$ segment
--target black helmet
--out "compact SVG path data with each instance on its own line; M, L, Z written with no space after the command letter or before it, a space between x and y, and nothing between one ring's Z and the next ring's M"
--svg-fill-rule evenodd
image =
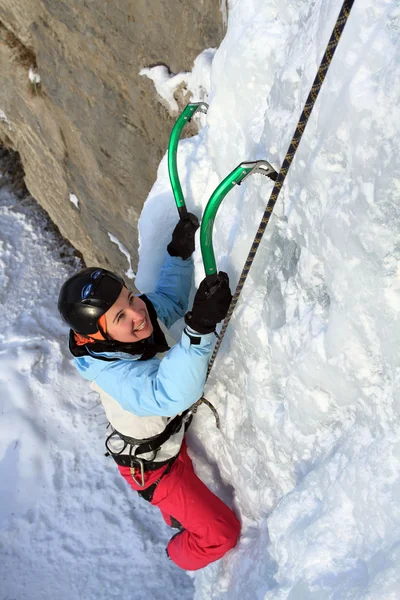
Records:
M97 267L91 267L80 271L65 282L60 291L58 303L59 312L66 323L76 332L84 335L93 334L99 331L98 320L114 304L121 292L124 282L120 277L107 270Z

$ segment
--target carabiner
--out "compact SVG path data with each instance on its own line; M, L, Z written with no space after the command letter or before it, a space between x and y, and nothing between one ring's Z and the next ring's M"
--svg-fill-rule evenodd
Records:
M133 480L139 487L143 488L145 487L144 474L144 466L143 461L139 458L136 457L135 460L139 463L140 469L141 483L136 479L135 474L135 467L130 466L130 472Z

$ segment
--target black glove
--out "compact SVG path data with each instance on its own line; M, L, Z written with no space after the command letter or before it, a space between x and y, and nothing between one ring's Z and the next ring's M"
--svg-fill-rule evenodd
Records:
M167 245L167 250L170 256L179 257L185 260L189 258L193 253L195 249L195 233L199 226L199 220L193 213L188 213L185 217L180 219L173 232L171 242Z
M193 308L191 312L186 313L185 318L185 323L195 331L202 334L211 333L215 331L216 324L223 320L225 317L232 299L232 295L229 286L229 280L228 275L224 272L219 272L218 276L218 280L209 290L206 277L201 283L194 298Z

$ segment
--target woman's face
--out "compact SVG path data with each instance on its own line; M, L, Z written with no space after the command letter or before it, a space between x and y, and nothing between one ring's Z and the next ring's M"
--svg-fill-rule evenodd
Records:
M124 286L118 298L111 308L105 314L107 326L107 333L114 339L121 342L136 342L147 338L153 333L153 327L151 323L146 305L141 299L136 296Z

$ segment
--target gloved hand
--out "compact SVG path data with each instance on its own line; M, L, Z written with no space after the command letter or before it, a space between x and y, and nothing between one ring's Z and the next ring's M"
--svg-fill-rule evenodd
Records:
M197 332L203 334L215 332L216 324L225 319L232 297L229 285L229 276L224 272L219 272L218 277L218 282L209 290L206 278L202 281L195 296L192 311L185 314L185 321L187 325Z
M194 242L195 233L199 226L199 220L193 213L187 213L186 217L180 219L173 232L171 242L167 245L167 250L170 256L179 257L185 260L189 258L193 253L195 249L195 240Z

